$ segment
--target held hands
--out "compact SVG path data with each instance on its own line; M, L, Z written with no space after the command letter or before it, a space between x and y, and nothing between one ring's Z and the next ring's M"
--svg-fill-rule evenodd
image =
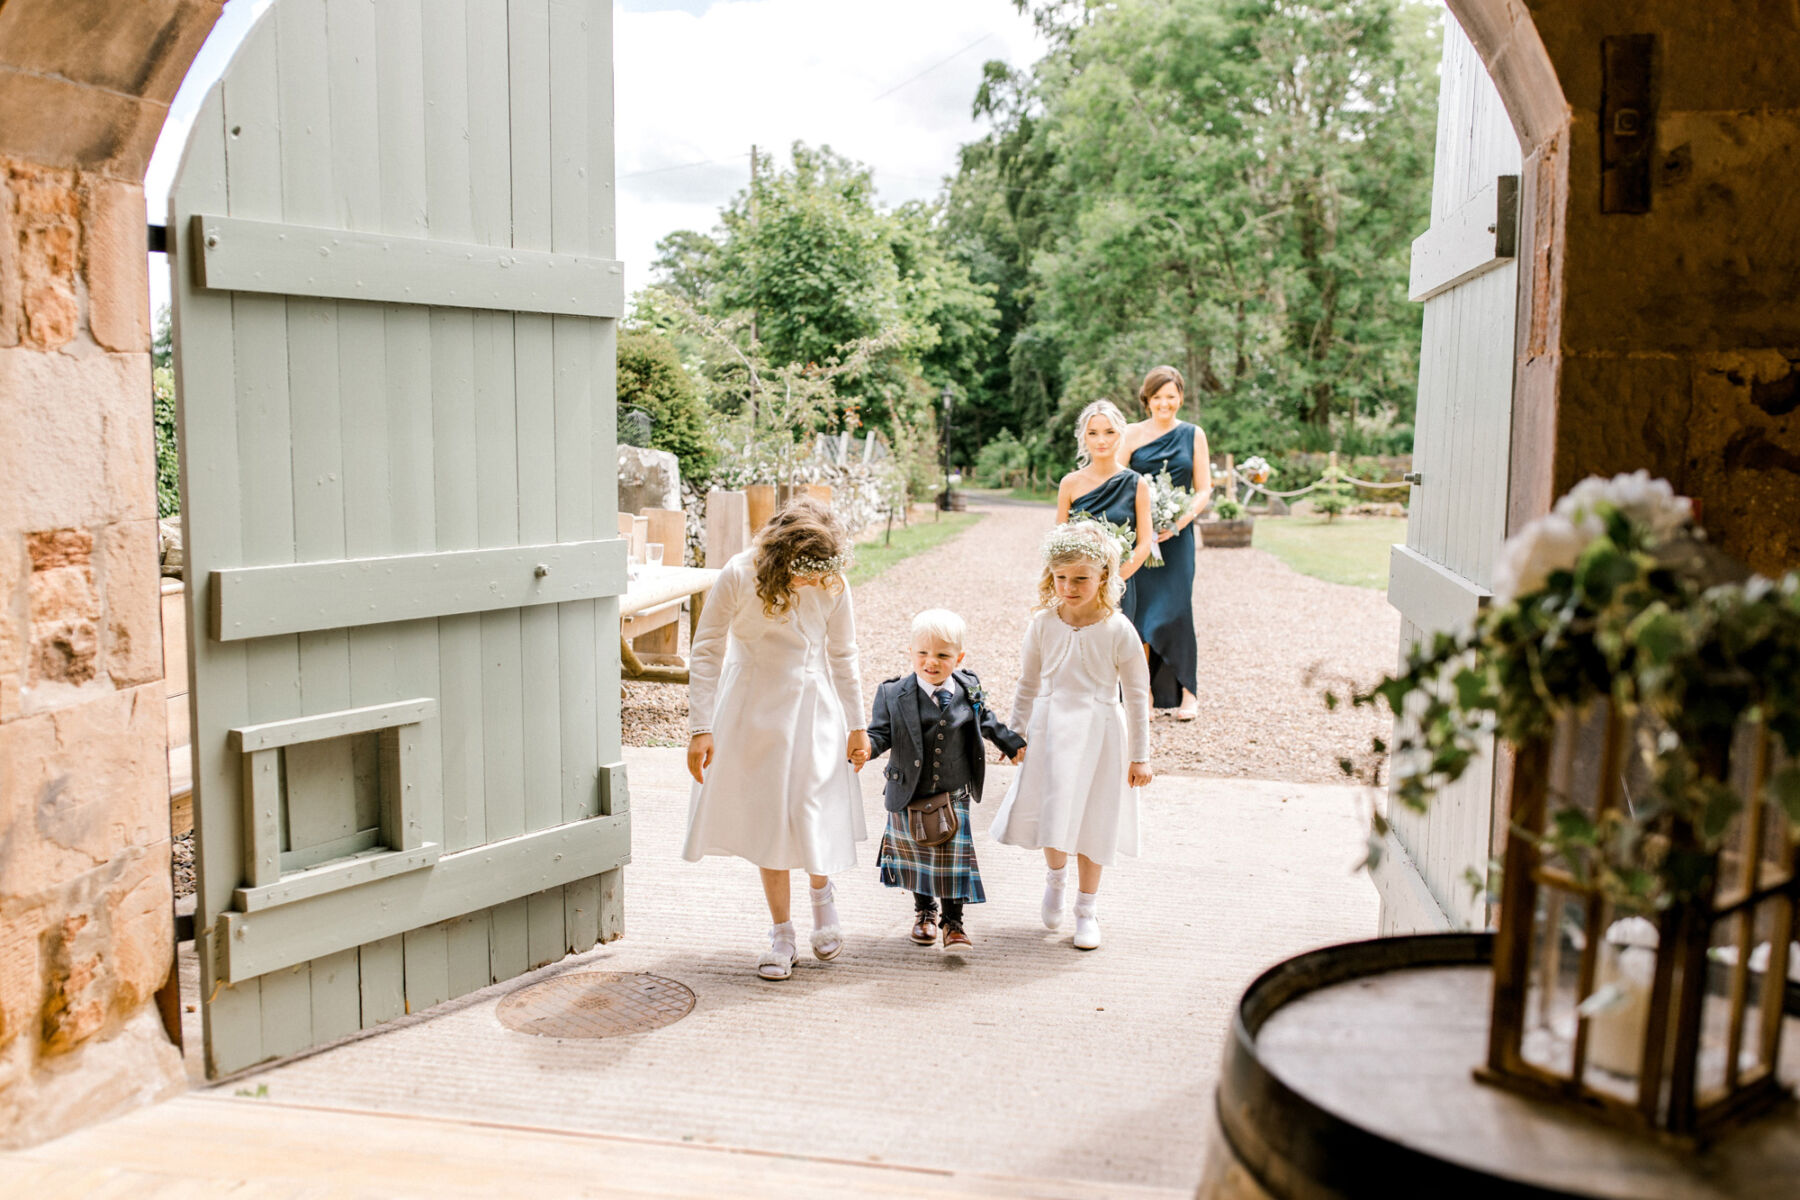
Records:
M699 733L692 736L687 752L687 768L696 782L704 782L703 774L704 768L710 766L714 752L714 741L711 733Z
M1179 527L1162 531L1158 533L1157 538L1158 543L1166 542L1178 535L1182 531Z
M1011 758L1006 760L1016 766L1022 765L1025 760L1027 746L1021 746L1017 752Z
M847 757L856 771L860 772L871 756L872 744L866 730L857 730L850 733L847 742Z
M1145 787L1153 780L1153 774L1147 762L1133 762L1129 764L1128 777L1128 784L1132 787Z

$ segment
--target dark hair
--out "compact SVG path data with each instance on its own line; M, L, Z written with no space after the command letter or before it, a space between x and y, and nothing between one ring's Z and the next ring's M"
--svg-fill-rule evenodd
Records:
M1148 400L1168 383L1174 383L1184 400L1185 398L1185 381L1180 371L1173 366L1159 365L1151 369L1147 374L1139 390L1138 398L1148 412Z

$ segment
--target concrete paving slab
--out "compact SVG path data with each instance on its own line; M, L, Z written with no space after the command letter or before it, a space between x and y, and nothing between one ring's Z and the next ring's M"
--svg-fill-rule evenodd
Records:
M1356 790L1338 786L1161 777L1144 801L1144 854L1107 872L1100 907L1107 945L1085 954L1038 922L1042 857L989 842L984 833L1013 769L990 767L989 802L975 809L976 840L991 901L968 911L975 953L962 959L909 943L910 899L875 880L873 839L838 889L849 945L835 963L803 959L792 980L769 984L752 974L768 923L753 868L737 860L680 861L689 793L680 749L629 749L635 856L626 876L626 939L298 1060L231 1081L209 1095L266 1089L267 1103L420 1115L869 1164L1085 1184L1100 1195L1111 1185L1189 1193L1197 1180L1211 1094L1232 1003L1260 969L1306 948L1375 934L1378 900L1366 876L1352 873L1364 832ZM653 1032L594 1041L552 1040L511 1032L494 1015L499 999L532 980L567 971L645 972L680 980L698 995L691 1016ZM880 829L879 771L861 776L870 830ZM800 929L807 929L802 878L795 882Z

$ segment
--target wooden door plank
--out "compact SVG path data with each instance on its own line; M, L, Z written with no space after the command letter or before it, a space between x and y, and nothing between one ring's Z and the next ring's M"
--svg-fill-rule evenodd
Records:
M361 999L359 953L355 948L312 960L310 964L312 1037L316 1043L323 1043L347 1036L361 1028Z
M361 1027L367 1029L405 1015L404 952L402 935L394 935L362 946L358 949L361 987Z
M528 967L534 969L560 960L566 952L565 925L565 901L561 886L533 894L527 898L527 931Z
M313 1012L311 966L308 962L263 976L261 1006L263 1051L269 1057L280 1057L300 1052L313 1044Z
M496 981L512 978L530 969L528 949L528 915L526 898L521 898L494 906L489 910L491 918L489 941L491 977Z
M518 473L512 316L482 313L475 316L475 397L476 401L478 526L482 546L509 546L518 544ZM507 838L525 832L524 724L520 701L524 685L519 611L508 610L480 616L484 746L484 784L487 839Z
M494 982L489 952L489 929L491 919L487 910L482 910L447 923L446 939L448 995L453 999L479 990Z
M563 889L565 942L564 949L569 953L583 953L599 942L601 897L601 879L595 875L566 885Z
M438 923L408 932L403 937L405 1000L407 1012L419 1012L450 999L449 958L446 924Z

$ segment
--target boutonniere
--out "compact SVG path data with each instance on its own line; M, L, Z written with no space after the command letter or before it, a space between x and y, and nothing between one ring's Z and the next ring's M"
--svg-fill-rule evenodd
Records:
M985 694L979 684L965 684L965 688L972 706L979 713L985 703Z

